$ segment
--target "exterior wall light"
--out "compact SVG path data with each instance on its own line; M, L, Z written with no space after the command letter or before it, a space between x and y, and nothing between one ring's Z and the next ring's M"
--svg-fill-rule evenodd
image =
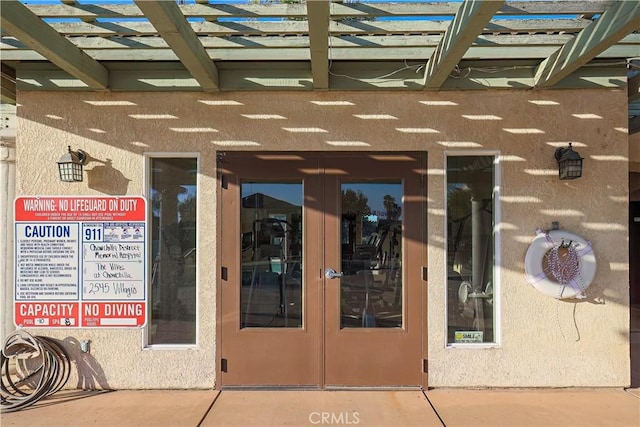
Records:
M569 180L578 178L582 176L582 169L583 159L578 152L574 151L570 142L567 148L558 148L555 152L555 159L558 161L559 175L560 180Z
M83 182L83 166L87 158L87 156L85 152L81 150L75 152L71 150L70 145L68 148L68 152L61 157L57 162L59 171L60 180L64 182Z

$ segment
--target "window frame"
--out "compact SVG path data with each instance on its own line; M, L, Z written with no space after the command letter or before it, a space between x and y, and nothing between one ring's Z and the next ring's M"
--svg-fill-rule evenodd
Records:
M197 162L196 183L197 188L196 193L197 200L196 205L196 263L195 304L196 308L195 329L195 343L191 344L150 344L149 342L151 307L149 303L151 299L151 274L148 274L147 293L147 313L148 319L143 329L142 338L142 350L192 350L200 348L200 317L201 313L200 306L200 231L202 222L200 197L202 193L201 188L201 179L202 169L200 152L143 152L143 195L147 200L147 223L151 226L152 212L150 200L152 171L152 159L180 158L195 158ZM152 239L148 239L147 246L147 271L151 272L153 261L151 258L152 254ZM152 231L150 227L148 235L152 235Z
M444 216L443 220L444 232L443 230L445 244L443 261L444 267L443 283L444 309L444 327L443 340L445 349L486 349L502 347L502 320L501 297L502 292L501 283L502 258L501 239L501 217L502 169L503 156L499 150L457 150L453 151L444 151L444 160L443 175L444 181L443 196ZM493 176L493 202L494 215L493 236L494 252L493 275L493 305L494 309L493 318L494 342L472 343L448 343L448 321L449 317L448 302L448 259L447 255L448 249L448 228L447 223L448 219L447 210L448 196L447 192L448 184L448 157L478 157L481 156L493 156L494 171Z

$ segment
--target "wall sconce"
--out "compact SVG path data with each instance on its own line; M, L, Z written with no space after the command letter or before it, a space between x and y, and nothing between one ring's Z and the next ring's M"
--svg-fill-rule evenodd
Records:
M68 146L68 152L61 157L57 162L59 171L60 180L64 182L79 182L83 181L83 166L87 158L87 156L85 152L81 150L75 151L77 152L72 151L70 146Z
M558 148L555 152L555 159L558 161L559 175L560 180L569 180L581 177L582 173L582 167L583 159L577 151L573 151L571 142L567 148Z

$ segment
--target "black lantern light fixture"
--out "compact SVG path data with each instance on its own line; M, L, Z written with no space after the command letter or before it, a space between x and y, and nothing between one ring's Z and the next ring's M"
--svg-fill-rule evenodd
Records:
M578 152L574 151L570 142L567 148L558 148L555 152L555 159L558 161L559 175L560 180L569 180L578 178L582 176L582 169L583 159Z
M87 156L85 152L81 150L77 150L76 152L72 151L70 146L68 146L68 152L63 155L57 162L59 171L60 180L64 182L79 182L83 181L83 166L85 163Z

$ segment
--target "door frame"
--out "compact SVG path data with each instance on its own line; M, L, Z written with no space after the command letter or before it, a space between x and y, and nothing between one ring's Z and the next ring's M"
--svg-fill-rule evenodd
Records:
M419 156L421 165L418 172L421 176L421 194L423 215L419 232L421 236L424 265L421 274L420 296L421 306L421 325L422 329L420 339L422 363L422 378L421 389L426 390L428 386L428 284L427 279L428 253L427 238L428 234L427 225L427 151L395 152L305 152L298 153L265 151L257 153L233 151L233 156L239 156L256 157L269 155L286 157L293 156L302 156L306 158L318 158L322 160L331 156L357 157L365 155L384 156L401 156L406 155ZM222 191L228 183L223 173L225 152L217 152L216 157L216 186L215 190L216 206L215 212L216 230L216 250L215 263L216 271L214 275L216 281L215 316L216 320L215 337L215 368L216 374L215 389L232 388L257 389L262 387L258 385L238 386L225 386L222 382L223 369L222 356L222 323L223 319L222 300L222 288L226 274L223 270L222 249ZM278 386L277 389L291 389L308 388L325 390L333 388L326 385L325 359L326 345L325 341L326 325L325 291L323 286L322 293L322 302L320 332L320 349L319 354L320 362L319 383L318 387L292 386ZM370 387L366 385L362 387L354 387L360 389ZM265 386L270 389L274 386ZM372 387L378 389L381 387Z

